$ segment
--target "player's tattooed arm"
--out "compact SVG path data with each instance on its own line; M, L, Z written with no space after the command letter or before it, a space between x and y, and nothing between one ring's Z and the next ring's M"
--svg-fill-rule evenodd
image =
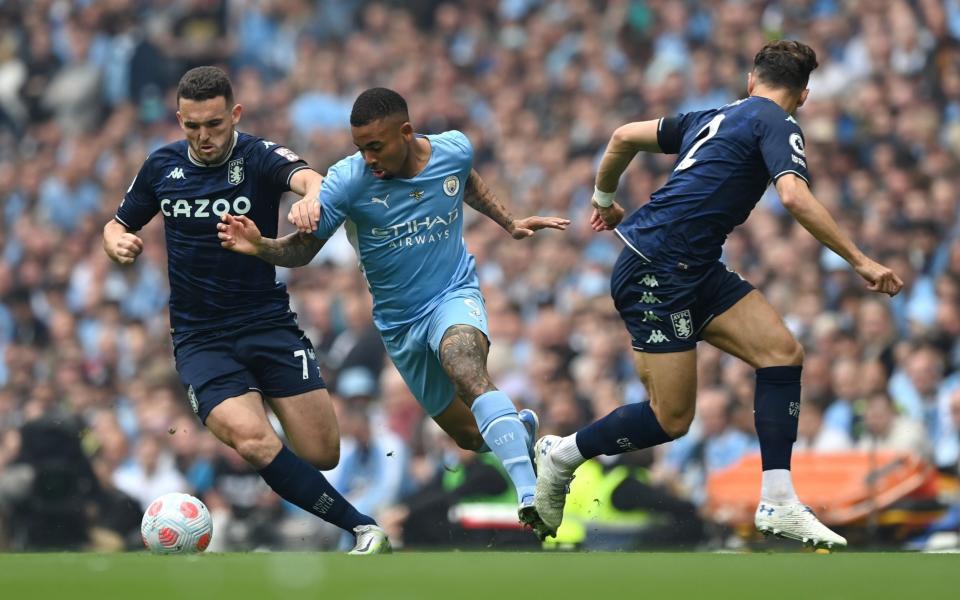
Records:
M286 267L296 267L308 264L323 246L326 240L320 239L311 234L296 232L279 239L261 238L261 244L258 248L256 256L274 265Z
M476 170L471 170L464 190L464 202L479 212L485 215L505 229L515 239L521 239L532 236L538 230L547 228L564 230L571 221L565 218L533 216L520 219L515 219L480 177Z
M234 216L226 213L221 216L221 222L217 224L218 236L223 247L232 251L257 257L274 265L286 267L296 267L306 265L322 248L326 240L317 238L313 235L296 232L279 239L263 237L255 223L245 216Z
M475 169L471 169L464 191L464 202L479 212L485 215L510 233L513 227L514 220L508 209L500 201L496 195L482 179Z

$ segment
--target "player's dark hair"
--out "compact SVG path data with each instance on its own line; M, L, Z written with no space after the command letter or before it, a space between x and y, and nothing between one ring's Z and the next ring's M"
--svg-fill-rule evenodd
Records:
M182 98L197 101L201 101L223 96L228 108L232 108L234 101L233 89L229 77L222 69L211 66L202 66L191 69L185 73L179 82L177 90L177 103Z
M795 91L800 91L806 88L810 74L818 65L816 54L812 48L800 42L788 40L776 40L767 43L755 56L753 71L756 77L769 86L785 88Z
M409 120L408 108L406 102L400 94L387 88L378 87L366 90L359 95L353 105L350 120L351 126L358 127L366 125L374 121L393 115L401 115L405 120Z

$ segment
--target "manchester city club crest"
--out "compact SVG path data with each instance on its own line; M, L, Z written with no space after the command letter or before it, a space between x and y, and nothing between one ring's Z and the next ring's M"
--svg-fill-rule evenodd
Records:
M227 175L228 183L232 185L238 185L244 181L244 175L243 158L239 158L230 161L227 170Z
M689 309L688 309L670 315L675 334L678 339L689 339L693 334L693 324L691 314Z
M460 188L460 182L458 177L454 175L450 175L444 180L443 185L443 189L446 195L451 196L455 196L458 192Z

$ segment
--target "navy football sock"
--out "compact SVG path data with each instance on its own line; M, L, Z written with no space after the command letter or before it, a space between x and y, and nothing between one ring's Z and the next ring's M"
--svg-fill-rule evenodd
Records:
M763 368L756 370L755 415L755 425L760 444L762 467L764 471L775 469L790 469L792 450L797 434L801 387L801 366L777 366Z
M584 458L588 459L600 455L614 455L658 445L672 440L658 422L649 402L640 402L619 407L606 416L580 430L576 435L577 446Z
M359 512L344 498L340 495L318 470L283 446L281 450L271 463L259 471L262 478L281 497L307 511L341 528L352 533L353 528L359 525L376 524L375 520Z

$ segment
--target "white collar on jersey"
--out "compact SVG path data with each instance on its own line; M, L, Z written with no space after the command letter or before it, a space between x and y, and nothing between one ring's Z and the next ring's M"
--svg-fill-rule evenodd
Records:
M200 162L194 158L191 152L189 143L187 147L187 152L188 158L192 164L202 167L207 167L212 168L221 166L229 160L238 141L238 133L235 129L231 145L228 151L220 162L213 164L208 164Z

